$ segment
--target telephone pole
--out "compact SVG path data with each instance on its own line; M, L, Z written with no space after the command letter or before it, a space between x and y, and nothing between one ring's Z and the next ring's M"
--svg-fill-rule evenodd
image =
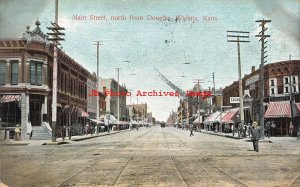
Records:
M199 126L200 124L200 107L201 109L200 102L200 96L197 96L197 108L198 120ZM201 79L195 79L195 82L193 82L197 84L197 91L199 94L200 90L200 83L203 83L203 80Z
M117 78L118 86L117 90L118 94L117 103L118 107L117 110L118 118L116 119L120 120L120 92L119 77L119 73L121 69L122 68L116 68L117 72Z
M213 89L212 87L213 91L213 95L212 99L213 111L214 113L216 106L215 108L216 102L214 106L214 101L216 101L215 90L215 72L212 73L213 83Z
M243 94L242 82L241 73L241 66L240 49L240 42L250 42L249 39L249 32L241 31L227 31L227 42L235 42L237 43L238 51L238 67L239 85L239 91L240 109L240 120L241 124L244 124L244 119Z
M267 56L267 55L265 56L266 51L265 50L267 46L264 45L268 42L264 40L268 37L270 37L270 35L265 35L265 31L268 29L265 27L266 23L268 23L272 21L270 20L257 20L256 22L260 23L261 30L258 35L254 36L260 38L259 41L261 41L261 55L260 74L260 88L261 86L260 93L260 103L259 122L262 129L262 138L264 138L264 116L265 110L263 102L264 102L264 88L265 90L264 81L264 63L267 62L265 59Z
M57 46L61 44L58 42L64 40L61 36L66 35L63 33L59 31L64 30L66 30L64 28L59 26L58 23L58 0L55 0L55 23L51 22L52 26L53 27L47 27L47 29L53 31L50 33L46 33L51 36L53 37L48 39L48 40L54 42L54 46L53 63L53 75L52 94L52 125L51 123L52 131L52 142L56 142L57 134L56 135L57 131L57 63L58 51Z
M95 40L96 44L93 44L97 46L97 66L96 81L96 89L98 93L99 91L99 87L100 89L99 82L100 84L99 77L99 46L103 44L100 44L101 41L96 41ZM96 117L97 123L96 128L97 126L97 130L96 134L99 134L99 126L98 122L99 118L99 94L97 94L96 103L97 101L96 108Z

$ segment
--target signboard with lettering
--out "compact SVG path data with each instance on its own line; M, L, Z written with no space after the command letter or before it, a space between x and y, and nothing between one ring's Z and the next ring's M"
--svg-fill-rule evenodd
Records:
M230 103L240 103L239 97L230 97Z

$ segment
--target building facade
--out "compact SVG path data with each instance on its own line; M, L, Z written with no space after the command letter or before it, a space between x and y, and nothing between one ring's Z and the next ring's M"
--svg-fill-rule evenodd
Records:
M33 127L41 126L43 122L51 124L52 105L53 58L54 46L47 40L47 36L40 30L40 23L37 19L36 28L31 32L29 26L21 39L0 39L0 116L2 125L13 126L20 123L22 131L22 137L26 139L26 123L30 121ZM87 112L88 106L87 100L88 90L88 85L94 88L96 78L59 48L58 50L57 100L57 123L58 127L64 126L71 126L75 124L83 124L89 115ZM94 106L89 106L89 113L95 114Z
M116 117L118 117L118 96L119 98L119 120L122 121L127 121L128 119L128 111L126 107L126 95L123 94L128 92L125 86L123 86L119 85L117 81L116 81L112 78L107 78L105 79L101 79L100 82L100 87L99 91L103 93L105 95L106 111L107 112ZM118 91L118 86L119 88L120 96L115 95Z
M299 87L300 67L300 60L289 60L287 61L283 61L271 63L264 66L264 101L265 111L267 111L270 106L273 102L279 102L290 101L290 105L288 105L291 115L283 116L276 115L270 116L266 116L266 120L272 120L276 122L277 126L277 135L286 135L288 132L288 125L293 119L296 126L295 129L296 129L299 119L297 110L297 105L300 101ZM259 102L261 89L260 84L259 74L260 70L255 70L255 67L252 67L250 74L243 77L242 81L243 85L244 101L244 112L245 122L248 123L255 120L259 122L259 114L260 104ZM230 97L239 97L239 86L237 81L223 89L223 105L235 107L239 107L239 103L234 104L230 102Z

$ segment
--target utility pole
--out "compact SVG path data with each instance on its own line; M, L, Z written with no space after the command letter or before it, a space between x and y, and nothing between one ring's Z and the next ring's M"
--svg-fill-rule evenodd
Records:
M118 107L117 110L118 118L117 118L120 122L120 92L119 77L119 73L121 69L122 68L116 68L117 72L117 78L118 86L117 90L118 94L117 103Z
M260 23L260 25L262 29L259 33L259 34L254 37L260 37L259 41L261 41L261 55L260 74L260 103L259 122L262 129L262 138L264 138L264 115L265 111L264 104L264 93L265 85L264 87L265 82L264 77L264 63L267 62L265 59L267 56L267 55L265 56L266 51L265 50L267 46L264 45L268 42L264 40L268 37L270 37L270 35L265 35L265 31L268 29L265 26L265 24L271 22L271 20L257 20L256 22Z
M53 31L50 33L46 33L49 35L53 37L48 39L48 40L54 42L54 46L53 63L53 75L52 94L52 125L51 123L52 129L52 142L56 142L57 134L56 135L57 131L57 62L58 52L57 45L60 45L59 41L65 40L60 36L66 35L63 33L59 31L64 30L66 30L58 25L58 0L55 0L55 23L51 22L52 26L53 27L47 27L47 29Z
M197 96L197 106L198 120L199 126L200 124L200 107L201 109L200 102L200 96ZM197 92L200 93L200 82L203 83L202 79L195 79L195 82L193 82L197 84Z
M99 87L100 89L99 82L100 84L99 79L99 46L103 44L100 44L100 41L96 41L95 40L96 44L93 44L97 46L97 67L96 82L96 89L98 93L99 91ZM97 101L96 108L96 117L97 123L96 128L97 126L97 130L96 134L99 134L99 126L98 122L99 118L99 94L97 94L96 103Z
M241 124L244 124L244 119L243 94L242 82L241 73L241 66L240 49L240 42L250 42L249 39L249 32L241 31L227 31L227 42L235 42L237 43L238 51L238 67L239 85L239 91L240 109L240 120Z
M212 102L211 104L212 97L210 95L209 102L209 116L211 113L211 108ZM209 85L209 92L211 92L211 89Z
M213 111L215 111L215 109L214 102L213 102L216 98L215 93L215 74L213 71L212 75L213 81L213 89L212 87L213 91L212 103L213 107Z

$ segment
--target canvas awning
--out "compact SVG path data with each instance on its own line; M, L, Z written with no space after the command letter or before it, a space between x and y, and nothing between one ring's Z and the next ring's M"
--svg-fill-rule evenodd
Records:
M212 113L209 117L205 119L203 123L207 124L208 123L212 123L219 122L219 119L217 118L220 118L220 111L215 111L217 112Z
M282 101L278 102L270 102L268 105L267 111L265 113L264 117L267 118L278 118L287 117L291 118L291 112L290 101Z
M21 97L21 95L3 95L1 99L0 98L0 103L5 103L17 101L20 101Z
M232 123L234 122L234 118L237 116L239 109L240 108L234 108L232 109L231 109L223 113L222 114L222 123Z
M86 112L81 108L79 108L79 116L77 117L89 117L89 114Z
M202 120L202 116L200 116L200 120L198 116L193 122L193 124L199 124L203 122Z

